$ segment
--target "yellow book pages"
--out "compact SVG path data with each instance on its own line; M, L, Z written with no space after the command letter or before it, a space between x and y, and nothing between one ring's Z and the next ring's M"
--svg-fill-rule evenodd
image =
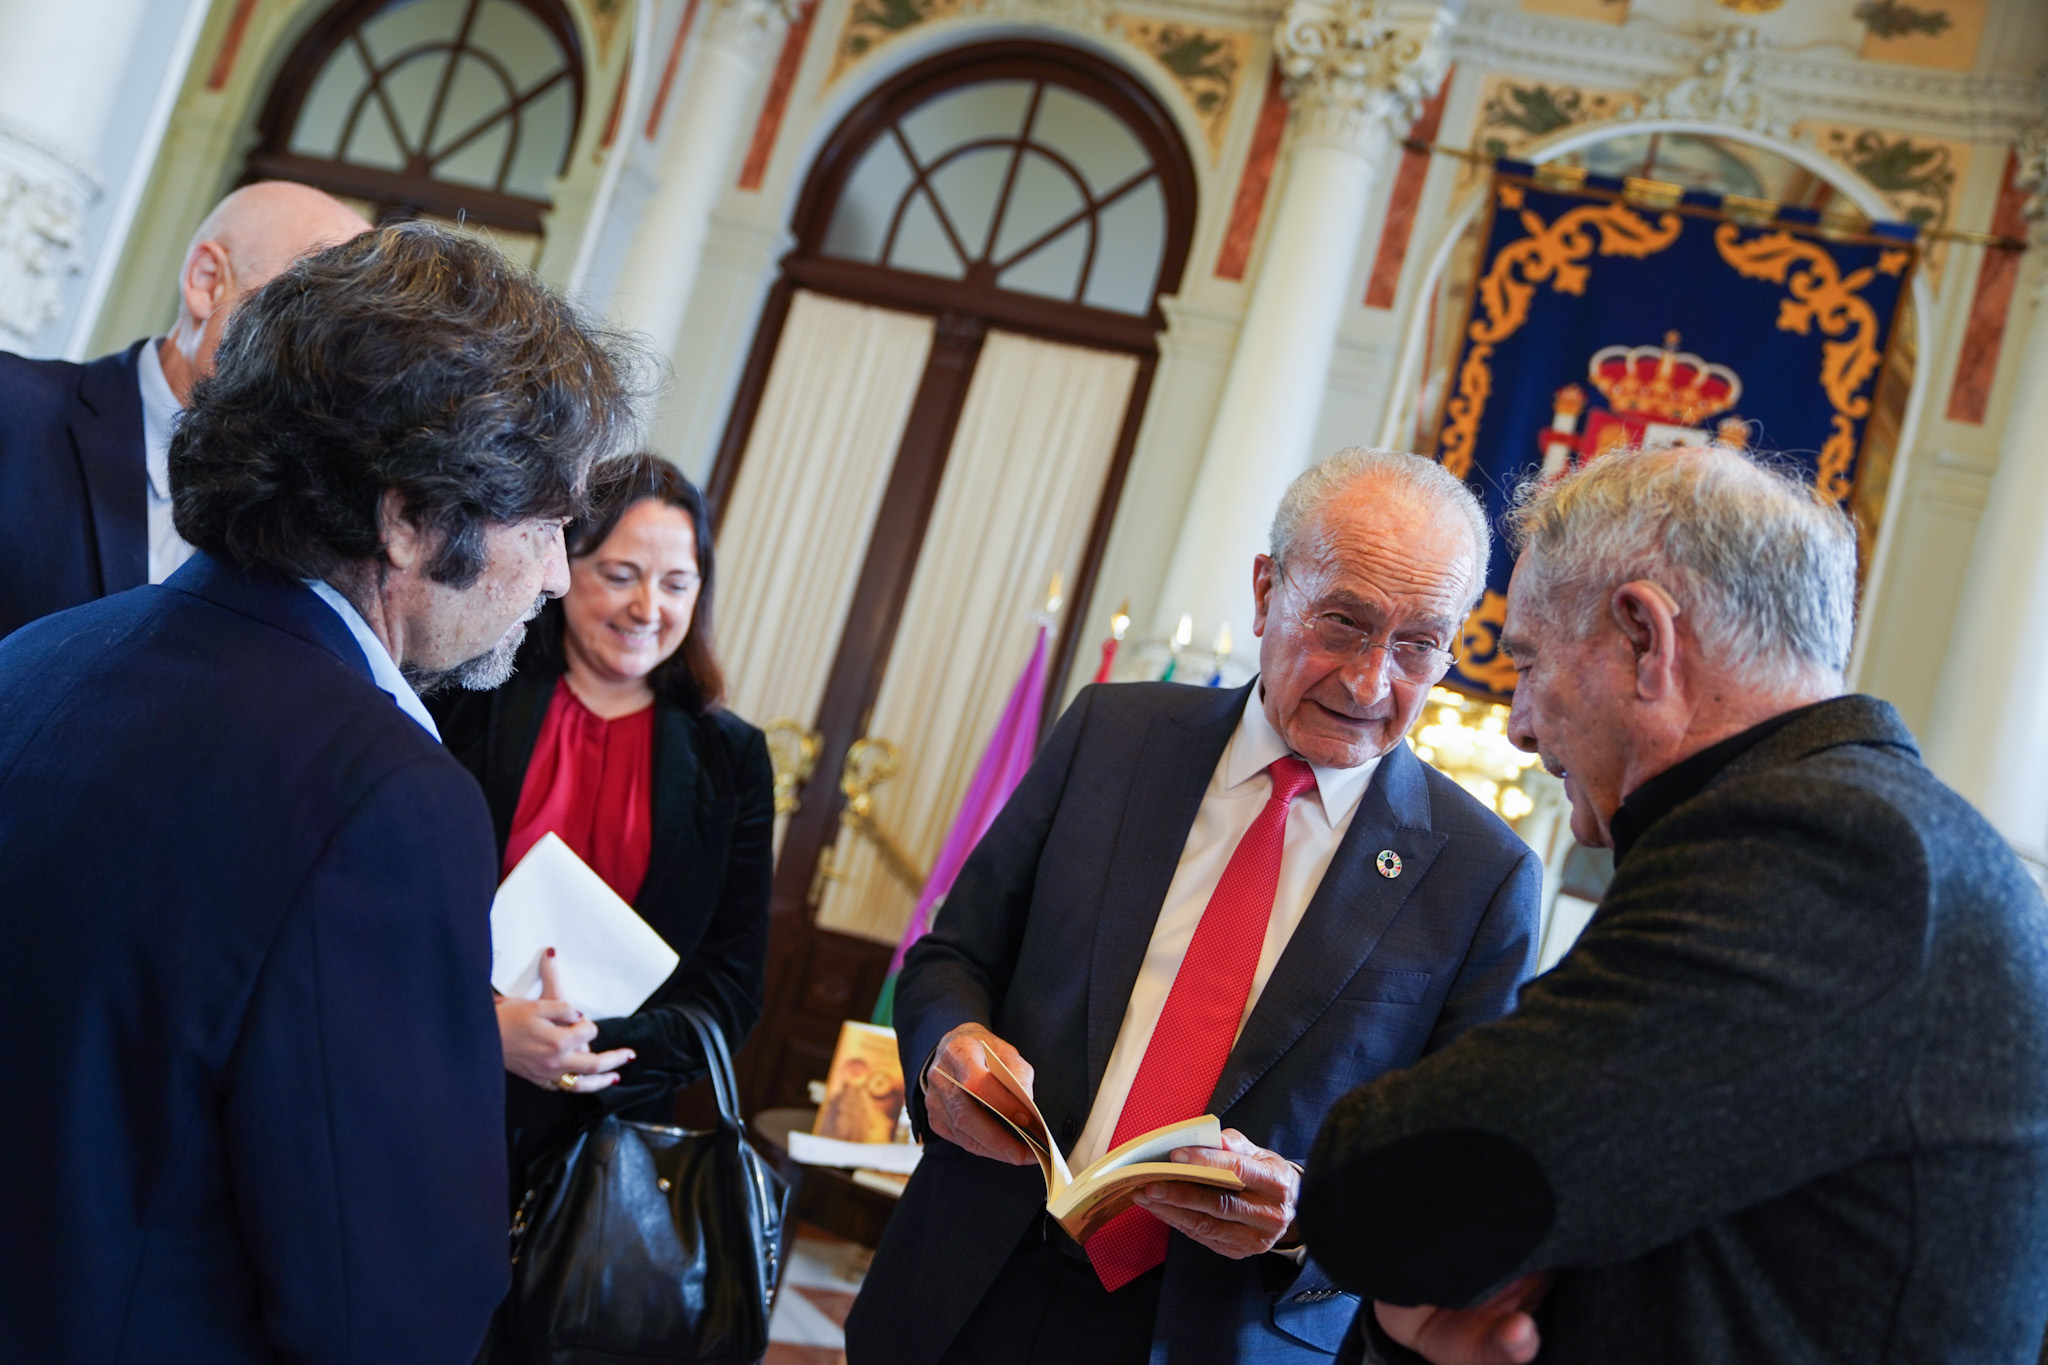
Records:
M1076 1242L1084 1244L1105 1224L1131 1206L1137 1194L1150 1185L1172 1181L1209 1186L1229 1190L1242 1190L1244 1181L1228 1170L1189 1163L1143 1162L1106 1172L1090 1180L1078 1179L1048 1206L1055 1219Z

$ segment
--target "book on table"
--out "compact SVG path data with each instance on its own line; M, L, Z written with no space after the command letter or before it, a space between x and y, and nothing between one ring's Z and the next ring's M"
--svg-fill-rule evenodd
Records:
M1085 1243L1100 1228L1132 1205L1137 1194L1150 1185L1175 1181L1235 1191L1245 1188L1242 1179L1227 1169L1168 1160L1174 1150L1186 1147L1222 1147L1221 1124L1214 1115L1204 1115L1165 1125L1125 1141L1077 1173L1071 1172L1043 1117L1025 1088L991 1051L986 1055L990 1070L972 1086L939 1069L933 1069L948 1083L978 1103L1015 1133L1034 1154L1047 1182L1047 1211L1076 1242Z

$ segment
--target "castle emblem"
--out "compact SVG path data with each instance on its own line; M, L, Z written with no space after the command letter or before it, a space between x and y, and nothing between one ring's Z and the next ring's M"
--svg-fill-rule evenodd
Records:
M1588 394L1576 382L1556 390L1551 428L1540 435L1545 479L1617 449L1696 444L1717 440L1739 447L1747 444L1747 423L1730 411L1739 400L1743 385L1734 370L1677 349L1680 333L1667 332L1663 346L1608 346L1594 353L1588 364L1588 382L1605 398L1607 407L1588 407ZM1712 431L1700 424L1718 418Z

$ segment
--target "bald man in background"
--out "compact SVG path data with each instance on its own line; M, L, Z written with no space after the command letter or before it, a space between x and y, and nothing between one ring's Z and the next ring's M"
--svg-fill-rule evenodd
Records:
M135 342L123 351L84 363L29 359L0 351L0 638L44 615L168 577L191 552L172 526L167 454L174 418L190 401L194 383L210 374L223 325L236 303L301 256L352 238L372 225L329 194L289 182L263 182L236 190L215 207L195 233L178 280L179 314L169 336Z

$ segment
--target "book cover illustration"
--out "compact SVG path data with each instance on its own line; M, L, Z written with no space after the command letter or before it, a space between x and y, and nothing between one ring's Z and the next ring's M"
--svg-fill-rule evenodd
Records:
M853 1021L843 1022L828 1074L825 1100L811 1129L815 1135L858 1143L889 1143L894 1139L905 1098L905 1086L894 1029Z

